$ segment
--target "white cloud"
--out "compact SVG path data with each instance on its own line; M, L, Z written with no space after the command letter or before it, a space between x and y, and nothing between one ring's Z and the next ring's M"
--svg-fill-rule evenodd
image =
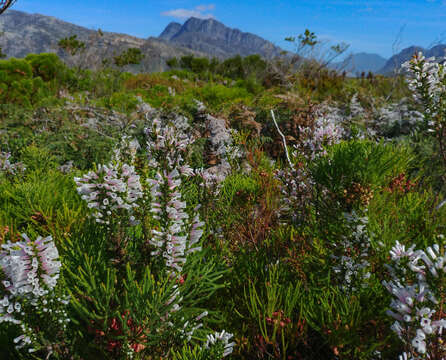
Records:
M192 17L203 19L209 19L214 18L213 14L209 12L215 9L215 4L204 4L203 5L199 5L192 9L175 9L167 11L161 13L162 16L166 16L181 19L186 19Z

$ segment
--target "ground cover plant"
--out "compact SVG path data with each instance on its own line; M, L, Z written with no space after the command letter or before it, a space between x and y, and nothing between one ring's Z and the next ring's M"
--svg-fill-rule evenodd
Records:
M406 73L397 79L375 76L349 78L312 62L280 74L280 67L255 56L220 61L189 57L169 60L170 69L164 73L132 74L115 68L140 56L132 51L115 57L113 65L92 72L79 66L69 67L52 54L29 55L24 59L0 60L0 359L6 359L315 359L444 359L446 351L443 332L445 325L445 166L444 126L446 83L443 66L418 54L404 66ZM71 52L83 51L76 38L67 38L59 44Z

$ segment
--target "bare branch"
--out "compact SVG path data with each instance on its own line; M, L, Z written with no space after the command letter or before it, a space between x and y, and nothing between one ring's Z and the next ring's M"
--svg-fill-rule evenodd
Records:
M15 0L0 0L0 14L2 14L4 12L17 1Z
M287 147L286 140L286 139L284 135L279 128L275 118L274 112L272 109L271 112L272 118L276 127L278 131L278 132L282 138L286 155L288 162L291 168L293 169L293 165L290 159Z

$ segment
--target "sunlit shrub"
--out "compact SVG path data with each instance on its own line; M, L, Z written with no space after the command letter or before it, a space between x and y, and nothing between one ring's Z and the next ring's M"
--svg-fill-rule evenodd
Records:
M32 67L33 76L42 78L42 80L47 81L56 80L60 82L64 82L67 75L67 67L60 59L56 54L52 53L45 53L41 54L31 54L24 58Z

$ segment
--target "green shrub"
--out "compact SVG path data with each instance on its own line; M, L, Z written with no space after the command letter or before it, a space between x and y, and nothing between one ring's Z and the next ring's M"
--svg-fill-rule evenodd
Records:
M316 161L312 168L312 173L314 178L317 183L325 186L332 191L336 193L347 188L354 182L362 184L370 185L375 189L387 184L390 181L391 177L407 171L412 160L413 156L409 148L385 143L376 143L372 141L364 140L355 140L351 141L344 141L329 148L327 154Z
M67 67L60 59L56 54L52 53L43 53L41 54L29 54L25 59L32 67L33 76L42 78L45 81L57 80L59 82L65 82L67 75Z
M221 109L224 104L233 103L239 101L248 101L252 96L246 89L237 87L227 87L223 85L217 84L207 84L202 89L197 90L199 98L212 108Z
M374 193L390 182L393 177L407 172L413 157L409 148L385 143L377 143L366 140L354 140L342 142L331 147L327 150L327 154L310 165L313 178L316 183L319 211L326 211L327 219L332 220L339 217L343 211L348 211L368 204Z
M33 66L26 60L12 58L8 60L0 60L0 103L14 103L26 107L30 107L36 105L45 98L51 95L49 87L40 76L33 77ZM46 67L42 66L42 71Z
M135 96L126 92L117 92L112 94L112 95L108 97L104 97L103 99L99 100L99 104L106 107L106 108L116 110L123 113L129 113L135 110L137 106L138 102Z
M82 222L86 211L85 206L81 203L73 185L72 178L56 170L52 170L44 172L27 170L24 180L14 182L0 181L0 202L2 206L0 210L0 226L7 226L16 233L40 234L51 235L56 238L62 238Z
M32 78L33 74L32 70L32 66L26 60L20 59L13 58L6 60L0 60L0 70L1 82L11 83L14 81L20 81L20 80Z

